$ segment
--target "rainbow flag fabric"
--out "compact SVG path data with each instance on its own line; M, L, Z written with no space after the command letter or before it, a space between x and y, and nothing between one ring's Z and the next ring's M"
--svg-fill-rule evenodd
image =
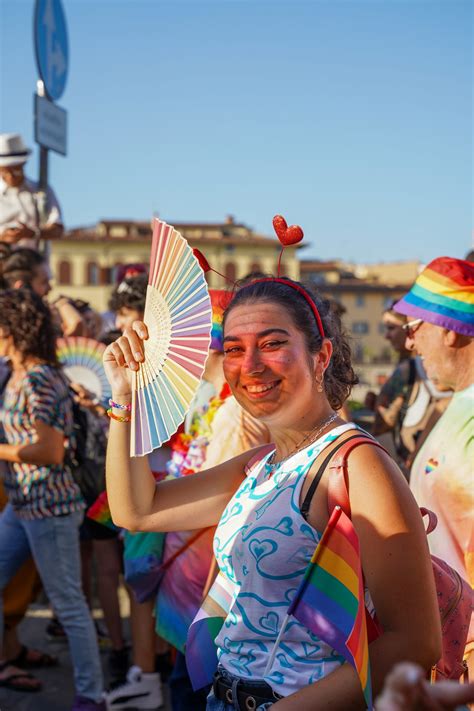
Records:
M472 337L474 336L474 264L465 260L456 259L448 257L439 257L431 262L421 273L408 293L394 305L394 310L413 319L420 319L447 329Z
M359 676L368 709L372 709L372 694L363 579L360 558L358 537L351 521L338 505L332 513L327 526L309 564L302 582L288 610L288 614L293 616L316 635L329 644L350 663L354 666Z
M186 645L186 660L188 671L194 691L202 688L212 683L217 666L217 648L215 644L215 640L220 631L229 611L233 597L233 585L220 572L192 623L189 629Z
M99 496L94 503L88 510L86 514L87 517L112 530L119 531L118 527L113 522L108 502L106 490L99 495Z

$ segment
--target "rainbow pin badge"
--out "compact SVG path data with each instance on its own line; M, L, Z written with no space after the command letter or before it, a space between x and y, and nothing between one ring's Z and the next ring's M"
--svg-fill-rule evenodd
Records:
M438 467L439 463L436 459L432 458L430 458L427 463L425 467L425 473L426 475L431 473L432 471Z

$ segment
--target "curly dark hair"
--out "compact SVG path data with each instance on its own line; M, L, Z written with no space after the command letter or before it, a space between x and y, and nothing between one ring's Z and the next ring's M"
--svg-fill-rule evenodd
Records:
M333 348L332 356L324 376L324 386L329 403L336 410L340 409L349 396L352 388L359 381L351 365L351 351L347 336L343 330L340 316L333 307L331 301L300 283L284 277L285 280L305 290L315 303L320 315L326 337L331 341ZM228 315L235 307L257 301L273 302L288 312L298 330L304 334L309 354L319 353L323 342L315 321L315 316L305 298L289 285L269 279L270 281L247 283L240 287L224 313L223 328Z
M112 294L108 305L110 310L116 313L122 308L127 308L139 311L144 312L148 279L148 274L138 274L134 276L126 278L116 287Z
M29 289L23 288L21 289L7 289L0 292L0 328L5 336L12 336L14 346L21 354L23 358L30 356L37 358L55 367L59 367L56 351L56 336L51 313L49 308L39 296Z
M36 250L28 248L19 248L8 254L6 253L0 255L0 273L7 287L12 287L17 281L21 281L25 285L29 285L34 277L36 268L41 265L47 262L46 258Z

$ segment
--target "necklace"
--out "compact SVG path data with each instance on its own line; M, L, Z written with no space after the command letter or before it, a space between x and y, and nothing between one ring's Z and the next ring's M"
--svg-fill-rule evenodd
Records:
M276 453L275 449L265 464L272 470L278 465L287 460L298 451L303 448L304 445L313 443L326 427L338 418L338 413L333 412L324 422L311 430L283 459L277 462L274 461Z

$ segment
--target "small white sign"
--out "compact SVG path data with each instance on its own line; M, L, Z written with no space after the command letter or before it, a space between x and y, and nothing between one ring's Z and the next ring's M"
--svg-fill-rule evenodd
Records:
M66 156L67 148L67 111L53 103L46 98L35 94L35 141L44 147Z

